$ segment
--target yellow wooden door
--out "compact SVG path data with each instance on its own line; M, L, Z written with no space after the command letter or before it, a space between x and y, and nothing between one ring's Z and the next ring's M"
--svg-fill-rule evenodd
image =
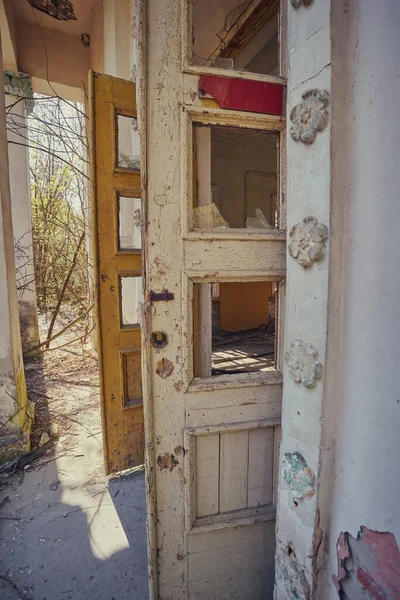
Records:
M110 76L90 73L90 102L93 231L93 241L97 314L97 335L100 370L100 386L105 465L108 474L144 463L144 433L141 364L141 338L140 313L142 289L141 218L139 147L136 107L136 83L114 78Z

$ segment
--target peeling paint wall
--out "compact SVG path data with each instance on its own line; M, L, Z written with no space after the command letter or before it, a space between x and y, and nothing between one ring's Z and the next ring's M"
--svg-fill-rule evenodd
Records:
M400 596L400 551L395 538L392 533L373 531L363 526L355 539L351 534L342 532L339 537L337 545L338 573L331 578L342 600L350 600L367 596L376 600L397 600Z
M400 516L398 462L400 410L399 341L400 304L400 249L396 238L400 220L398 152L400 129L398 117L400 90L399 40L400 12L397 0L383 0L377 3L372 0L340 0L332 4L331 24L332 40L332 175L328 341L325 369L324 429L319 501L322 528L328 531L320 558L317 598L333 600L339 598L369 598L388 599L400 597L398 573L399 565Z

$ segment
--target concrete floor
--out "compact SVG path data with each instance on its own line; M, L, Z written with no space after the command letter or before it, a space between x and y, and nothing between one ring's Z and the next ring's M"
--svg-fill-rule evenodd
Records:
M2 486L0 493L0 600L15 600L19 598L37 600L147 600L148 594L145 522L146 513L144 471L138 470L122 476L112 478L104 476L97 385L85 384L82 376L79 384L59 384L56 390L50 386L53 402L51 419L57 418L61 401L63 415L74 414L72 428L67 426L68 419L61 420L60 438L49 452L26 470L10 476Z

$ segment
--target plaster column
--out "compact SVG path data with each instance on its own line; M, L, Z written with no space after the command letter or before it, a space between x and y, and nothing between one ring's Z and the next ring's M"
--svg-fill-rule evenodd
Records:
M280 600L322 598L315 594L317 567L322 538L319 520L319 484L325 387L329 269L329 244L331 176L331 130L330 107L331 77L331 4L330 0L314 0L310 2L292 0L287 3L288 67L287 108L287 227L288 231L287 286L284 345L282 433L277 521L277 535L275 599Z
M127 80L135 79L135 55L134 42L132 34L133 16L133 0L103 0L104 64L104 73L116 77Z
M10 188L5 109L5 93L1 90L0 95L0 274L2 281L0 288L0 420L2 426L0 436L0 462L5 462L29 447L29 435L31 423L31 411L27 396L22 356L16 285L16 279L14 253L14 240L11 210ZM0 64L2 65L1 47L0 43Z
M28 142L16 132L12 131L9 126L7 133L11 198L11 202L14 236L15 258L16 265L21 336L23 349L35 346L39 343L39 336L36 295L36 287L34 273L30 186L28 148L17 144L23 144ZM10 110L13 130L18 128L23 136L28 136L25 101L13 95L7 94L6 88L6 106L14 105Z

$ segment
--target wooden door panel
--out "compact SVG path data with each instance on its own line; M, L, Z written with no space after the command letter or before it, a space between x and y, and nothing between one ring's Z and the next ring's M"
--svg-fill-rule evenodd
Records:
M222 280L238 278L244 278L248 280L252 277L261 277L265 280L276 280L284 277L286 270L286 234L273 234L274 239L265 239L261 241L239 240L185 240L185 272L191 277L213 276L214 280Z
M216 185L226 205L226 191L221 188L229 173L216 183L216 162L212 160L213 127L226 128L239 139L264 145L264 137L254 133L262 130L277 142L285 126L283 117L252 113L242 107L236 111L203 104L202 67L188 73L181 60L186 32L190 46L192 29L186 10L192 3L175 0L147 0L141 28L144 65L138 70L143 133L146 139L144 180L146 199L146 329L149 339L163 331L168 342L161 348L145 342L147 357L145 385L147 438L146 445L149 515L148 522L152 597L179 600L272 599L274 576L276 479L281 417L282 376L279 370L279 346L266 370L237 370L232 374L212 366L213 343L221 331L213 310L216 298L211 284L237 283L236 296L242 293L239 285L266 281L277 298L276 306L282 307L281 285L286 273L286 233L279 228L284 221L283 211L276 211L280 219L276 229L263 231L247 229L217 218L215 209L208 210L213 219L200 219L205 204L217 199ZM247 183L247 200L254 206L266 201L262 182L253 183L250 176ZM241 182L238 190L245 190L245 174L235 166L235 174ZM275 162L270 171L276 173L277 149L268 153ZM278 208L284 206L282 188L277 193ZM198 124L212 127L206 136ZM284 180L279 176L273 182L277 189ZM267 198L272 206L272 187ZM221 71L221 84L227 83ZM243 191L243 213L246 199Z
M134 83L92 73L90 80L92 143L92 180L93 238L95 261L95 276L97 292L98 338L101 378L100 388L103 429L103 440L106 472L114 472L144 463L143 403L141 393L141 336L138 303L140 299L142 262L140 250L121 250L120 235L120 220L125 216L120 214L119 197L140 198L140 172L134 169L121 168L119 164L119 146L122 130L118 130L118 115L127 115L130 125L136 116L136 89ZM124 149L128 149L126 143L133 140L134 134L128 128ZM138 285L133 289L128 283L136 282L133 277L138 278ZM134 224L134 214L129 216Z
M207 600L212 597L219 600L242 599L263 599L272 597L272 591L274 580L275 523L271 521L234 528L229 528L215 532L194 533L188 536L189 600ZM210 581L212 581L212 596L210 596Z

